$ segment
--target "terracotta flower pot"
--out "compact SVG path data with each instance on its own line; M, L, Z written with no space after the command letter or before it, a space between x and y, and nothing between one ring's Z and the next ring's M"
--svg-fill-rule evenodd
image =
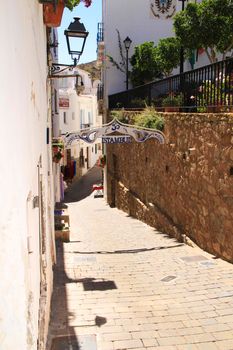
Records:
M43 14L44 24L48 27L58 27L60 26L63 13L64 9L65 6L63 1L59 1L55 10L54 9L54 5L52 4L44 4L43 7Z
M165 112L179 112L179 107L171 107L167 106L169 107L165 107Z

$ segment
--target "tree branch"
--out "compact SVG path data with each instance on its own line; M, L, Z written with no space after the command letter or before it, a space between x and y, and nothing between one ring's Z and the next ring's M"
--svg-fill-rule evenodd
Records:
M205 51L210 62L210 63L214 63L212 61L212 58L208 50L208 48L205 48Z
M112 65L122 72L125 73L125 70L121 67L120 66L114 59L112 56L108 55L106 56L110 59L109 60L112 64Z

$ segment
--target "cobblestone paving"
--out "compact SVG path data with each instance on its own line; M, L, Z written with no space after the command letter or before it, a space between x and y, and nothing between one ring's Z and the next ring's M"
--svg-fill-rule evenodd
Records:
M98 350L140 350L144 349L169 350L202 350L233 349L233 265L216 258L199 249L184 245L137 220L116 209L110 209L103 199L94 199L92 195L76 203L69 204L72 234L70 243L58 244L58 262L55 272L55 282L50 330L50 336L54 337L68 335L76 336L78 349L78 338L82 335L96 335Z

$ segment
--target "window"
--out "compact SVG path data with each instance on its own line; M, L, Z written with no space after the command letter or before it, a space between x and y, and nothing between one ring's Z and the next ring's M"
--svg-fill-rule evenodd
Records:
M84 124L85 112L85 110L81 109L80 112L80 129L82 129Z
M58 112L58 104L57 91L58 90L54 89L54 108L56 115Z
M75 120L75 112L72 112L72 120Z
M95 154L97 154L97 144L95 144Z
M84 167L85 166L84 159L83 148L81 148L79 158L79 165L80 167Z
M67 124L67 116L66 112L63 112L63 120L64 124Z
M91 125L93 124L93 118L92 113L90 110L88 113L88 124Z

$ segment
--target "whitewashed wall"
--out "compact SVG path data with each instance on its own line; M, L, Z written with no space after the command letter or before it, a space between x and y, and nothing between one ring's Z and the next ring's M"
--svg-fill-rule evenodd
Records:
M44 212L45 220L48 295L50 296L52 281L52 266L53 242L51 216L52 199L49 184L53 180L47 176L51 171L51 160L50 145L46 145L46 129L51 126L51 121L48 117L48 107L47 92L46 30L43 24L42 7L37 0L20 0L18 1L2 1L0 7L0 40L1 44L0 67L1 84L0 105L0 116L1 120L0 137L1 146L0 151L1 158L0 169L1 198L0 227L1 236L0 255L0 349L9 350L16 349L37 349L39 298L40 289L39 208L33 208L33 200L38 194L38 164L41 156L42 161L41 174L43 181ZM47 298L46 327L48 322L49 314L49 297Z
M173 25L173 19L157 19L151 15L150 6L150 0L117 0L102 0L103 8L104 37L105 51L105 55L109 55L113 57L115 61L119 63L121 60L119 51L118 38L116 30L117 28L120 33L122 42L128 35L132 41L129 51L129 59L134 52L134 47L147 41L152 41L156 44L158 43L159 39L174 36ZM113 67L111 63L105 60L104 65L103 79L105 87L105 97L111 94L126 90L126 79L125 74ZM209 63L205 53L200 56L198 61L195 65L195 69ZM184 70L190 70L191 68L190 63L185 61ZM177 0L176 12L181 10L181 1ZM174 74L179 73L179 69L174 70Z
M88 111L92 117L92 123L91 127L96 127L101 126L102 122L102 116L98 115L97 97L96 96L97 88L97 84L95 81L92 85L88 72L79 69L78 72L82 77L85 89L79 96L74 89L75 80L71 78L68 78L61 81L61 88L59 93L61 98L67 98L69 101L69 107L65 108L60 107L60 120L59 122L61 130L61 135L70 132L79 131L81 126L81 111L84 111L84 116L83 123L88 124ZM101 140L97 140L94 144L88 144L82 141L78 141L74 142L71 146L71 156L76 159L78 158L80 153L80 149L83 148L84 157L87 158L87 151L88 153L89 163L89 167L87 167L87 163L85 161L85 165L82 169L82 175L84 175L88 169L94 165L102 151L98 148L97 153L95 144L101 144Z
M164 38L173 35L172 28L172 19L164 20L156 19L152 17L150 11L149 0L117 0L119 1L111 0L103 0L103 12L104 32L105 54L112 56L117 62L120 62L120 58L117 33L115 29L118 29L120 33L122 42L128 35L132 41L129 51L129 58L133 54L135 46L143 43L147 41L152 41L156 44L160 38ZM117 92L125 90L125 74L116 69L111 63L106 62L105 82L104 83L107 94L111 94Z

